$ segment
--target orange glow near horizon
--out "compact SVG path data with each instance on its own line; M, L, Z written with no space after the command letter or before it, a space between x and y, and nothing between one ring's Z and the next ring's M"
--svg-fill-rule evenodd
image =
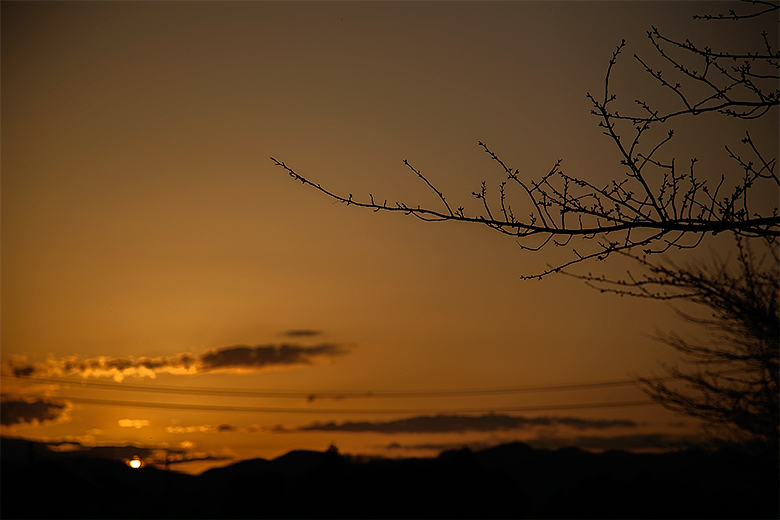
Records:
M481 140L530 180L542 177L560 157L566 172L600 186L625 173L612 144L598 128L585 92L602 93L607 62L623 37L630 43L616 64L614 81L626 105L649 90L645 74L631 56L654 53L644 34L652 25L705 42L744 41L753 32L723 31L692 20L699 3L613 2L2 2L2 134L0 363L5 435L40 441L60 450L107 452L135 467L167 460L172 469L204 468L255 457L274 458L294 449L324 450L334 442L343 453L398 457L435 455L443 449L521 441L552 448L569 442L587 449L648 449L695 434L699 423L659 407L636 403L647 397L630 378L665 374L659 363L680 364L676 353L651 337L657 331L701 334L665 303L601 294L575 279L561 276L529 281L519 278L556 262L563 249L528 252L489 228L430 223L336 204L290 177L267 158L273 156L335 192L431 207L442 202L403 165L404 158L430 178L452 206L482 211L472 194L484 179L494 198L505 175L476 143ZM696 155L702 170L720 168L724 145L745 136L715 129L706 114L674 134L684 144L677 165ZM716 236L680 260L707 260L710 254L729 255L730 237ZM752 134L777 147L777 117L746 123ZM582 268L619 276L637 267L623 258L614 258ZM514 206L515 215L528 210L523 199Z

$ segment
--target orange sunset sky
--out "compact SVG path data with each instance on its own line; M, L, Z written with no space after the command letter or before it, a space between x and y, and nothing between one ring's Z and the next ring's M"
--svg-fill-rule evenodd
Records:
M470 192L500 183L503 173L476 143L481 140L529 179L545 175L559 158L566 173L603 184L623 175L615 145L601 133L585 93L602 94L608 59L623 37L628 43L614 70L613 87L627 107L643 95L673 105L646 76L633 54L656 58L645 33L654 25L671 37L726 48L760 46L760 24L693 21L691 15L727 11L730 2L2 2L2 434L60 444L61 449L133 445L150 463L162 447L183 461L176 468L188 472L249 457L273 458L293 449L325 450L332 442L345 453L428 457L447 447L486 446L518 440L545 447L646 449L696 433L698 424L656 405L608 406L647 398L631 383L572 388L581 383L623 382L664 372L658 362L678 363L675 352L651 337L657 330L701 334L664 303L601 294L572 277L521 280L563 257L561 249L523 252L513 239L480 226L422 222L412 217L345 207L292 179L268 158L272 156L334 192L432 206L439 201L403 164L404 158L430 178L454 205L480 211ZM777 111L768 118L723 126L710 116L679 124L668 152L684 165L696 156L701 175L718 177L730 164L723 144L737 147L746 130L777 156ZM730 237L707 237L699 248L674 258L688 262L734 251ZM634 265L612 258L578 269L619 276ZM777 23L768 25L769 41L777 42ZM762 200L777 205L777 191Z

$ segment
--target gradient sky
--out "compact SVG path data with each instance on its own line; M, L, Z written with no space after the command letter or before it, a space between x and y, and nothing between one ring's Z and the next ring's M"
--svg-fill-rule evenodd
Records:
M397 2L379 3L237 2L54 3L2 2L2 351L4 373L14 370L87 384L77 386L2 377L4 434L88 446L136 444L141 451L167 446L185 457L274 457L296 448L324 450L332 442L346 452L399 456L435 454L441 447L531 440L538 446L639 447L694 432L696 424L655 406L523 411L509 409L642 400L645 394L630 385L525 393L435 396L429 392L487 390L623 380L661 372L659 361L677 362L672 350L649 337L657 330L692 331L667 304L602 295L573 278L550 276L539 282L519 279L559 259L562 251L523 252L512 239L478 226L425 223L408 216L374 213L338 204L293 180L269 160L270 155L336 192L434 206L438 201L402 163L407 158L456 204L478 210L471 194L484 179L495 187L503 174L476 143L480 140L531 179L545 174L560 157L564 172L602 184L623 174L614 144L602 135L585 93L602 94L607 61L623 37L628 42L615 71L614 88L629 107L634 98L658 93L631 55L654 56L645 34L653 24L669 36L723 47L760 45L755 23L693 22L691 15L725 11L731 3L683 2ZM674 152L683 165L697 155L703 176L730 167L723 144L737 146L746 129L777 154L778 122L776 113L758 122L719 127L710 116L678 126ZM212 411L100 405L84 399L215 406ZM707 259L713 250L727 256L732 241L708 239L685 259ZM181 389L246 389L272 396L199 395ZM613 259L581 269L619 275L632 265ZM255 411L227 412L225 407L254 407ZM376 394L334 399L333 394ZM184 393L158 392L163 385ZM777 192L763 194L776 205Z

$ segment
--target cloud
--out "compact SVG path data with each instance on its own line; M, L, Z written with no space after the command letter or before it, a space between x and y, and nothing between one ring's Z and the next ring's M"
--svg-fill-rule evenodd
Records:
M14 369L13 372L15 376L19 376L22 377L31 375L34 371L36 369L32 366L28 365L29 366L19 367Z
M136 456L148 463L164 462L167 452L168 458L177 460L187 458L187 454L186 450L173 448L163 449L156 447L150 447L130 445L117 445L87 446L80 444L71 442L72 447L65 452L61 450L57 450L61 456L81 456L110 459L123 461L132 458ZM58 443L48 443L48 450L55 451L54 447Z
M436 443L414 444L407 444L391 443L384 447L385 449L393 451L397 450L412 451L434 451L439 452L467 448L473 451L478 451L494 446L490 443L477 441L478 442L460 443Z
M606 429L618 427L637 427L638 423L628 420L602 420L584 419L572 417L563 417L561 418L555 418L557 424L571 427L571 428L580 430L587 429Z
M149 425L151 423L147 420L137 419L122 419L118 421L119 426L122 427L134 428L139 429Z
M175 434L196 433L194 432L205 433L218 433L242 431L248 431L244 428L240 428L229 424L219 424L217 425L207 424L202 425L182 426L175 425L166 427L167 433Z
M173 458L167 462L170 464L177 464L193 462L212 461L217 461L232 460L235 458L231 456L211 455L193 455L189 456L180 458Z
M329 423L316 422L307 426L292 428L275 427L272 431L280 432L303 431L338 431L360 433L371 432L391 434L406 433L486 432L524 429L542 426L568 426L579 430L588 429L631 428L638 426L634 421L624 420L594 420L569 417L535 417L531 418L498 414L489 414L476 416L452 415L420 416L390 421Z
M642 433L613 436L577 436L573 437L565 436L542 436L521 441L537 449L556 449L568 447L600 451L616 449L629 451L634 450L652 450L694 444L698 438L692 435L684 435L654 432L656 433ZM474 451L481 450L499 444L506 444L507 440L493 442L477 441L461 443L433 443L403 444L394 442L382 447L390 451L432 451L439 452L467 447Z
M81 451L82 446L78 442L66 441L59 443L51 444L47 445L49 450L55 452L70 452Z
M571 438L559 437L541 437L524 441L535 448L555 449L572 446L585 449L604 450L616 449L625 450L636 450L666 448L694 442L696 437L688 435L657 433L646 433L642 434L631 434L608 437L604 436L579 436Z
M310 347L291 344L271 345L263 345L254 347L242 346L236 346L208 352L200 357L202 369L206 371L223 368L254 369L270 366L282 366L289 365L310 364L312 359L318 357L333 357L343 355L347 352L336 344L326 343Z
M0 443L4 459L22 461L26 461L32 456L37 459L54 458L58 459L74 457L81 457L102 458L121 461L125 461L136 456L148 464L156 464L161 466L166 463L171 464L211 460L232 460L233 456L195 452L191 451L194 443L188 443L179 448L175 448L165 445L155 446L123 445L108 445L90 446L72 440L58 441L40 441L3 435L0 439Z
M282 333L283 336L296 337L309 337L318 336L323 334L323 332L319 330L307 329L292 329L294 330L289 330Z
M12 426L24 424L38 424L48 421L56 421L66 418L65 414L70 407L69 403L58 402L40 399L30 401L20 398L13 398L9 399L3 399L0 403L0 425L13 427Z
M287 343L251 346L239 345L211 350L201 354L182 353L177 355L151 358L147 357L132 357L116 358L108 356L102 356L81 360L75 357L59 358L50 358L44 363L29 364L26 360L13 358L3 363L3 371L21 377L30 376L45 377L49 376L78 375L85 377L113 377L117 382L128 376L148 377L155 378L157 373L188 374L215 372L245 372L312 364L315 359L332 359L339 356L346 355L349 351L341 345L333 343L323 343L311 346Z

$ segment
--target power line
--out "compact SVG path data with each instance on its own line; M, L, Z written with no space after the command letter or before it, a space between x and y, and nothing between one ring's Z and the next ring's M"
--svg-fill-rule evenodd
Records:
M430 414L487 414L499 412L537 412L588 409L643 406L661 404L650 400L622 401L594 403L582 403L558 405L524 406L462 409L337 409L291 408L184 404L117 400L110 400L60 396L55 398L38 397L37 399L62 400L86 404L127 407L169 409L208 412L272 413L323 414L368 414L379 415L384 414L393 415Z
M636 380L630 379L601 381L560 385L505 387L486 389L437 390L427 391L393 392L353 391L335 392L331 391L277 390L258 390L221 388L217 387L205 388L178 386L168 386L109 383L97 381L73 381L68 379L21 376L13 374L5 374L1 377L9 377L25 383L41 383L58 384L74 387L87 387L136 392L183 394L193 395L264 398L306 398L329 399L364 398L413 398L436 397L457 397L487 395L497 395L567 391L633 386L637 384ZM657 380L670 380L675 378L669 376Z

